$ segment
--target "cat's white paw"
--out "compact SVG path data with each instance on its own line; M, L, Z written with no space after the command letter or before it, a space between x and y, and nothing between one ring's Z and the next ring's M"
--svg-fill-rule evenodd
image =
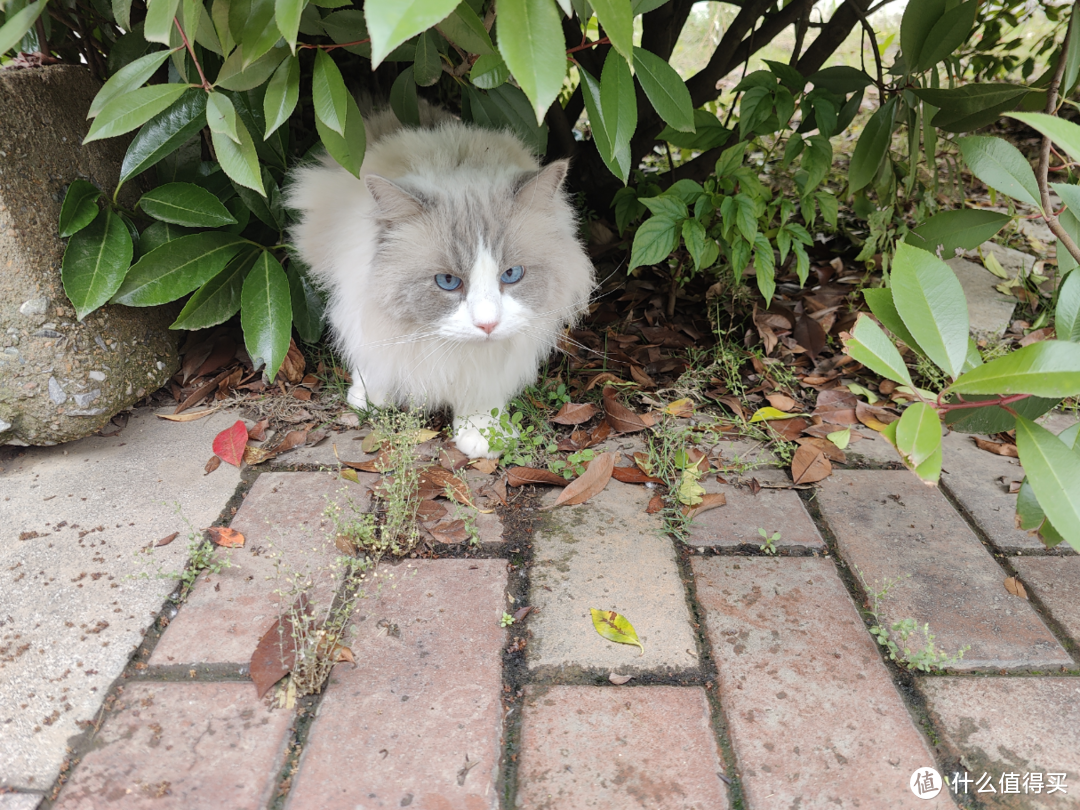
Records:
M365 389L363 385L359 383L354 383L349 389L347 396L347 403L358 410L365 411L368 409L368 402Z
M488 440L484 437L478 429L470 427L462 431L457 432L455 436L455 444L460 451L470 458L498 458L499 454L490 451Z

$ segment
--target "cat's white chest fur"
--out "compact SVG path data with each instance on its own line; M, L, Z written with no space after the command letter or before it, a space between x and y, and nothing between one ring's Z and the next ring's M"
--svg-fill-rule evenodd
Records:
M312 278L328 293L328 317L337 345L347 359L354 380L347 399L356 407L395 403L453 409L455 442L470 457L492 457L483 431L494 421L490 415L536 377L538 366L554 348L562 330L585 310L593 284L593 268L576 238L577 220L561 189L566 170L565 161L540 169L535 159L512 134L471 127L427 107L430 127L406 129L385 113L368 121L370 144L359 179L328 161L298 170L289 192L289 204L302 213L293 237L301 258L311 269Z

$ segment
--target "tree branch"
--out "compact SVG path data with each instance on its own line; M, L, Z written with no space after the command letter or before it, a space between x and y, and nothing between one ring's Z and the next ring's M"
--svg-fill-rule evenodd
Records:
M1048 176L1051 147L1051 139L1044 135L1042 139L1039 162L1036 177L1040 192L1043 214L1046 224L1073 258L1080 264L1080 249L1063 227L1053 209L1049 195ZM1077 11L1080 7L1080 0L1074 5L1062 45L1059 60L1047 91L1047 100L1046 113L1051 116L1056 114L1060 84L1065 71L1067 55L1070 40L1073 35Z
M679 37L692 9L694 0L674 0L642 16L642 47L668 62L672 54Z

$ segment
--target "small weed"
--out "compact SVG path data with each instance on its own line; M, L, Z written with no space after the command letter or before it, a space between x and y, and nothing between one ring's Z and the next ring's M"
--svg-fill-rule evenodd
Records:
M922 387L932 391L940 391L944 389L948 383L945 373L934 363L928 359L918 355L916 367L916 375L923 383Z
M500 627L508 627L514 624L515 620L514 616L504 611L499 621Z
M175 580L179 583L169 598L176 603L181 603L186 599L200 574L205 571L215 575L233 566L228 556L216 554L216 546L182 514L179 503L174 505L176 512L188 527L187 545L188 561L181 571L167 571L158 566L152 578ZM150 545L139 552L148 556L152 562L154 555L154 546ZM132 576L136 578L150 578L150 574L145 571Z
M506 466L530 466L541 465L546 456L557 451L557 445L553 442L550 429L542 419L526 418L524 407L512 407L522 405L521 399L515 399L510 409L503 411L492 409L492 416L498 418L498 423L480 431L488 441L490 450L500 454L501 463Z
M954 666L962 659L965 652L971 648L967 644L953 655L937 648L934 643L936 636L930 632L927 622L920 627L914 618L909 617L893 622L886 628L880 615L881 604L892 590L905 579L910 578L910 574L890 580L886 580L880 590L871 590L859 568L854 568L871 603L867 612L874 619L870 631L878 644L886 648L889 658L904 668L927 672L946 669Z
M764 528L759 528L758 532L764 541L758 548L767 555L775 555L779 552L774 544L781 539L781 534L778 530L770 536Z
M480 546L480 539L479 532L476 522L477 511L461 504L456 501L452 487L447 484L445 495L448 501L454 505L454 511L453 520L462 520L468 537L468 541L471 546L476 547ZM464 480L461 472L459 472L458 477Z
M576 452L570 453L565 461L559 459L549 462L548 468L553 472L569 480L581 475L585 470L585 464L592 461L596 455L592 449L585 449Z

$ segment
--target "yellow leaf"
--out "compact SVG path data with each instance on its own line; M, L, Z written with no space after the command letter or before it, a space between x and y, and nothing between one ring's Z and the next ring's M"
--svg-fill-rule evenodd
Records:
M757 409L749 421L752 423L763 421L783 419L789 419L803 415L798 413L786 413L776 408L768 406Z
M603 637L614 642L638 646L641 650L641 654L644 655L644 648L630 622L622 615L614 611L604 611L596 609L591 609L593 625L599 634Z
M851 433L850 428L846 428L846 429L827 434L826 438L838 448L842 450L848 446Z
M682 398L671 403L664 407L663 412L669 415L681 417L691 416L694 411L694 406L693 401L689 398Z
M855 383L848 383L846 386L851 393L857 396L862 396L872 405L876 404L879 400L879 398L875 393L864 387Z
M1010 278L993 252L989 252L981 258L983 258L984 267L994 275L1004 280Z
M690 465L683 470L678 492L678 498L680 502L688 506L695 506L701 503L706 491L698 482L702 475L697 465Z

